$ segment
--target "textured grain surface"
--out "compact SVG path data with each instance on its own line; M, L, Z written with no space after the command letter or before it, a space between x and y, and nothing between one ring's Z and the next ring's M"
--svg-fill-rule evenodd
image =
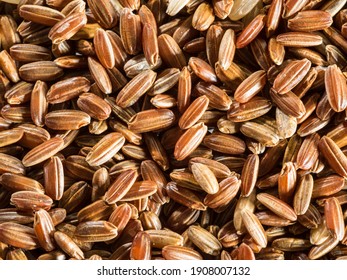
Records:
M281 0L168 0L86 0L0 0L0 259L15 260L35 259L142 260L156 259L179 260L219 259L223 260L286 259L346 259L347 151L346 109L347 105L347 23L346 0L313 1Z

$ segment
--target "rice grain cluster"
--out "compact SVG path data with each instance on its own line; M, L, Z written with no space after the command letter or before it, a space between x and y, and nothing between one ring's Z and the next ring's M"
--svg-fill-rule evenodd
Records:
M347 114L347 0L85 0L0 0L0 260L124 259L141 260L153 259L184 260L220 259L224 260L347 259Z

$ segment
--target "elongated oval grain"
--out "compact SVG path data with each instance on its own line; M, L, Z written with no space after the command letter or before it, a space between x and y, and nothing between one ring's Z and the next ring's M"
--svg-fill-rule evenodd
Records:
M150 89L153 84L155 80L157 75L154 71L150 70L147 70L142 72L133 78L130 82L126 84L123 88L118 94L116 100L117 105L123 108L129 107L131 106L143 95Z
M105 194L104 199L107 203L112 204L122 199L124 195L128 192L136 180L136 172L133 170L125 170L127 171L123 171L111 185Z
M88 92L90 88L90 81L84 77L79 76L81 77L75 77L66 79L62 81L60 81L52 85L49 89L46 96L47 101L51 104L61 103L68 100L78 97L81 93Z
M217 255L221 252L222 247L218 239L209 232L201 227L192 225L188 229L188 236L191 241L201 250L205 253L211 255Z
M106 94L110 94L112 91L112 84L109 76L107 72L103 66L95 59L91 57L88 57L88 66L91 73L94 79L100 90Z
M137 54L142 48L141 43L141 34L142 30L141 27L140 16L135 14L128 8L123 8L120 13L120 34L123 46L127 53L133 55Z
M285 138L289 138L295 134L297 127L297 118L294 117L284 113L278 108L276 108L276 121L278 133L280 137Z
M268 14L265 25L266 25L266 33L267 37L269 37L277 30L281 17L281 16L283 9L283 1L279 0L275 0L273 1L272 1L269 9Z
M114 133L110 133L105 136L95 145L93 147L86 157L86 159L87 163L91 166L96 166L101 165L106 162L110 159L121 149L125 142L125 139L123 135L117 132L112 132Z
M278 94L278 93L272 90L270 90L270 96L272 100L277 106L280 109L285 113L291 116L298 118L303 117L306 112L306 109L301 99L297 96L291 91L282 94Z
M96 30L94 37L94 41L95 51L98 58L101 64L106 68L110 69L114 67L115 65L115 59L112 44L110 39L105 30L104 30L100 28Z
M254 188L257 180L259 168L259 156L256 154L252 154L247 157L241 173L241 195L246 197L250 195Z
M220 133L215 132L205 137L203 142L205 145L213 150L223 153L230 154L241 154L245 151L246 147L246 146L243 140L237 137L231 135L227 135Z
M257 195L257 199L268 208L275 213L280 216L284 218L288 219L292 221L296 221L297 217L294 211L289 205L277 198L271 195L265 193L261 193Z
M307 248L311 247L309 240L296 238L279 238L275 240L272 243L275 248L285 251L299 251L304 250Z
M188 129L185 133L180 136L175 145L174 155L177 160L182 160L189 156L201 143L207 132L207 126L203 124L205 123L200 122Z
M127 224L131 218L133 213L132 214L132 209L130 205L126 203L119 205L112 213L109 218L108 221L117 227L119 235L124 230Z
M189 66L196 75L200 78L206 82L215 83L217 82L217 77L214 71L214 70L208 63L201 59L197 57L191 57L188 62Z
M5 173L1 175L0 180L1 185L5 188L9 190L14 192L17 191L32 191L41 193L45 193L42 185L37 181L31 178L22 175L10 173Z
M342 209L337 199L333 197L327 199L324 206L324 212L326 221L326 225L332 234L335 239L341 240L343 239L345 232L344 227L345 229L344 217L343 219Z
M54 239L58 246L66 253L71 257L79 260L82 259L84 259L84 254L83 252L74 241L73 239L66 234L62 232L58 231L57 230L54 234Z
M0 174L6 173L8 172L16 174L25 174L25 167L20 159L18 159L15 157L7 154L1 153L0 154Z
M156 182L158 189L157 187L157 192L152 196L153 200L161 204L163 204L169 201L169 199L167 195L164 190L165 187L167 183L167 181L163 173L158 164L151 160L146 160L141 162L141 168L140 166L141 174L141 175L144 180L149 180L155 182Z
M258 93L262 90L266 83L266 74L264 70L260 70L253 73L242 82L237 88L234 94L234 97L237 102L243 103L247 102Z
M84 93L80 95L79 96L77 102L77 106L83 111L85 112L93 118L94 118L101 121L106 119L110 116L111 112L111 106L103 99L95 94L91 93Z
M45 81L51 81L55 80L59 78L63 75L63 70L54 63L55 62L49 61L40 61L36 62L33 62L25 64L19 68L19 76L24 80L30 82L35 82L38 80Z
M48 35L49 39L51 39L53 43L57 44L69 39L77 33L81 28L87 24L87 18L85 14L86 13L76 13L71 15L56 23L51 29Z
M41 46L30 44L15 44L17 45L13 45L10 49L10 53L14 60L19 61L27 62L51 60L51 55L50 50L46 48Z
M89 221L81 223L76 227L75 233L74 231L74 236L77 240L85 242L101 242L110 240L114 238L118 235L118 232L117 227L110 223L106 221Z
M257 3L257 1L253 0L251 1L234 1L234 4L228 16L232 21L236 21L239 20L249 13L256 5Z
M87 3L91 10L97 21L103 28L110 29L116 25L117 23L118 17L117 12L115 7L110 1L106 0L88 0Z
M323 136L319 142L318 146L320 151L332 169L341 176L345 177L346 179L347 175L347 160L346 156L342 153L341 149L337 146L335 142L328 137L327 136Z
M174 39L169 35L167 34L161 34L158 38L158 40L159 54L162 59L164 62L172 67L181 69L188 64L185 57L181 49Z
M259 14L247 25L238 37L235 44L237 49L238 48L243 48L253 41L265 26L265 22L264 21L265 15L261 14Z
M82 209L77 213L77 218L79 222L90 221L94 221L107 219L113 211L114 207L107 204L105 201L101 200L97 200Z
M36 81L35 85L31 93L30 106L31 117L35 125L40 126L40 127L44 126L44 118L47 113L48 109L47 99L46 96L48 89L48 87L46 83L42 81Z
M195 89L199 94L200 95L205 95L208 97L209 101L209 106L219 110L225 111L229 109L232 102L230 98L226 92L220 88L212 84L204 82L200 82L196 85Z
M35 211L42 209L49 210L53 204L53 200L49 197L48 196L41 193L29 191L20 191L13 193L11 196L11 202L15 205L17 209L26 211L30 210Z
M158 45L157 32L156 25L153 26L153 24L146 23L143 27L142 34L142 45L144 54L149 65L153 66L157 64L159 59L159 49Z
M67 56L62 56L55 59L54 61L56 64L58 66L64 69L74 69L82 67L85 67L87 64L87 60L86 58L82 56L72 55L65 55Z
M163 257L167 260L202 260L202 257L199 252L189 247L170 245L166 246L162 248L162 253Z
M190 168L193 163L200 163L205 165L209 167L209 169L213 172L217 179L218 178L228 178L232 173L228 167L222 163L219 162L215 160L202 157L195 157L191 159L190 158L189 164Z
M171 108L176 106L177 102L175 98L171 95L161 94L157 94L159 95L154 96L150 101L153 105L154 106L159 109L162 108Z
M153 133L148 133L144 135L144 139L147 146L150 154L152 158L163 170L167 170L169 167L169 162L166 151L162 145L159 141L158 137Z
M179 234L168 229L164 229L162 230L147 230L145 231L149 236L153 247L156 248L161 249L166 246L170 245L177 246L182 246L183 244L183 237Z
M292 90L305 76L308 72L311 66L311 62L307 59L302 59L304 60L294 61L290 63L279 73L274 82L273 87L276 92L280 94L283 94L288 92Z
M9 129L11 130L0 131L0 147L7 146L15 143L19 141L23 136L23 130L19 129Z
M132 242L132 245L130 251L130 259L135 260L147 260L151 259L151 242L149 234L145 231L141 232L138 232L135 236Z
M253 213L248 210L241 210L241 216L247 230L252 237L255 241L259 245L263 248L265 248L267 244L267 237L266 237L264 229L261 224L259 220Z
M208 29L208 28L213 22L215 18L213 11L213 8L207 3L201 3L197 8L194 13L192 20L192 26L196 29L200 31L204 31Z
M210 64L215 65L217 61L218 63L219 57L219 53L221 41L224 33L223 28L217 25L213 25L207 30L206 37L206 52L207 58Z
M335 64L329 66L325 72L325 76L324 80L325 82L326 92L329 103L334 111L340 112L346 109L347 105L347 89L346 78L342 74L341 70Z
M218 55L218 60L220 65L222 69L227 70L230 66L234 58L236 48L235 45L235 33L233 29L229 29L225 31L225 32L220 43L220 45Z
M312 198L315 198L329 196L339 192L343 187L344 185L344 178L340 176L336 175L330 175L330 176L319 178L314 181L314 184L312 194Z
M140 218L141 221L145 230L156 229L162 229L162 225L160 220L159 219L159 218L155 213L150 211L146 211L146 212L141 213Z
M198 210L206 210L206 206L202 203L199 197L193 192L185 188L179 186L174 182L169 182L166 187L166 190L169 197L175 201L190 208Z
M2 50L0 53L0 67L9 80L15 83L19 82L20 79L17 67L14 60L6 50Z
M167 109L152 109L148 110L142 111L132 117L127 127L132 131L136 133L140 133L160 130L167 127L171 126L175 120L175 116L171 110Z
M288 28L294 31L303 31L310 32L315 31L322 30L332 25L333 21L332 16L328 13L329 12L316 10L317 11L311 10L313 11L302 11L298 13L295 17L288 20Z
M294 224L293 223L293 222L289 220L279 216L270 211L266 211L263 211L255 213L262 225L276 227L283 227Z
M34 218L33 216L27 213L21 213L14 208L4 208L0 210L0 219L1 223L8 222L12 222L25 225L33 222Z
M56 111L52 111L48 113L45 117L45 122L46 126L52 129L57 130L76 130L80 128L89 124L91 120L90 116L86 113L78 110L58 110Z
M39 244L33 228L12 222L6 222L0 224L0 241L6 244L8 244L18 248L29 250L33 249L38 248Z
M218 192L219 188L218 182L217 179L212 171L206 165L199 163L194 163L191 165L191 169L194 177L203 190L209 194L214 194Z
M323 128L329 123L330 119L324 120L324 121L317 117L316 117L313 115L308 118L302 123L297 131L297 134L302 137L304 137L316 132Z
M285 55L285 47L277 42L275 38L271 38L268 44L268 46L269 56L270 56L272 61L277 65L281 65L283 62Z
M288 33L283 33L277 36L276 38L277 42L287 47L311 47L320 45L323 41L321 36L312 33L304 32L286 32Z
M18 104L26 103L30 99L30 95L33 88L33 84L29 83L23 81L18 83L5 92L4 97L5 98L6 98L8 103L13 105Z
M299 215L303 215L307 210L309 206L312 195L313 188L314 184L313 178L311 174L306 174L300 178L297 186L296 189L293 202L293 208L296 214Z
M64 140L62 138L58 137L54 137L44 142L31 150L23 157L22 161L24 166L29 167L27 166L32 166L42 162L54 155L62 149L64 144Z
M61 160L58 156L54 156L50 158L50 159L44 166L44 183L46 194L55 200L60 200L63 194L64 190L64 172L63 165Z
M55 230L52 219L48 212L43 209L41 209L36 212L35 211L34 220L34 230L40 244L47 252L51 251L55 249L55 246L53 240L53 234Z
M174 87L178 80L180 72L179 69L175 68L170 68L163 70L158 76L155 82L154 81L153 89L148 92L148 94L153 95L155 95L167 92L169 90L173 87Z
M294 194L297 178L297 171L296 173L295 165L291 162L287 162L283 164L281 171L278 178L278 186L279 198L283 201L287 203L291 203Z
M318 259L326 254L332 250L339 242L339 241L337 238L329 237L327 241L326 240L323 244L313 247L309 252L308 257L311 259Z
M318 158L319 154L318 150L319 136L318 134L314 133L305 138L298 152L296 162L298 167L302 169L307 170L311 168Z
M252 138L266 146L271 147L276 146L279 142L279 137L276 130L264 124L253 121L248 121L243 123L240 127L240 131L245 135Z
M51 139L49 132L46 130L40 127L30 124L22 124L17 127L22 130L23 130L24 133L22 138L20 139L19 143L25 147L29 148L33 148L47 140Z
M208 107L209 101L208 97L204 96L199 97L192 102L191 104L185 111L182 115L178 123L181 129L187 129L193 126L201 117Z
M217 193L213 194L209 194L205 196L204 200L204 204L211 208L215 208L226 205L236 196L240 187L241 182L236 176L232 176L225 179L219 183L219 189Z
M27 5L21 5L19 11L19 15L25 19L25 20L30 21L49 26L53 26L60 21L66 17L60 12L52 8L38 5L29 5L25 4Z
M130 201L137 200L148 197L156 193L157 189L157 185L155 182L148 180L144 180L146 181L139 181L134 183L130 188L126 194L122 197L121 201Z
M257 97L252 98L248 101L244 103L241 103L235 102L230 106L227 117L230 120L237 123L241 122L245 122L259 117L266 114L267 112L271 110L272 106L272 103L267 99L260 97L255 96Z

